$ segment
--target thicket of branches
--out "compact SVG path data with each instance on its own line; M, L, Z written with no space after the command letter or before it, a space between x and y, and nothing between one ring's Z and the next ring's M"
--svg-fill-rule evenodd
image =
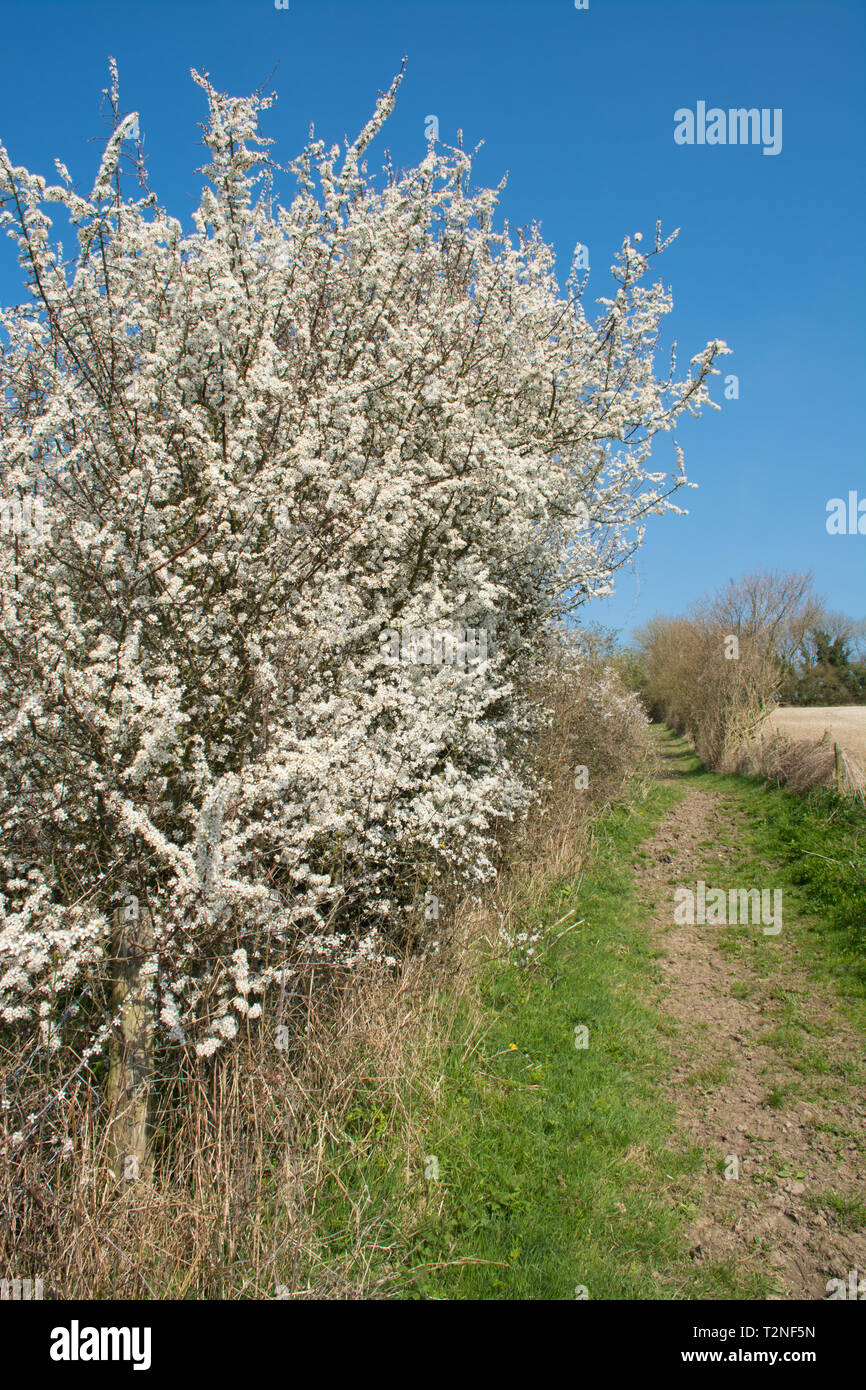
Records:
M304 1052L311 989L332 991L354 971L393 967L408 947L424 948L430 897L454 901L491 879L497 835L526 814L542 783L533 765L551 684L568 678L592 706L620 699L607 676L589 680L578 656L562 652L557 625L610 580L641 540L646 516L672 509L685 480L681 455L670 475L648 467L653 438L705 404L720 342L709 343L682 375L653 367L669 292L644 280L662 237L645 253L627 237L613 267L614 293L590 320L576 269L561 293L541 234L494 227L498 190L473 190L469 155L431 143L417 168L371 179L361 158L393 107L398 77L357 139L342 151L313 138L291 168L298 190L285 207L259 118L270 97L230 98L193 73L208 103L204 189L188 230L147 189L136 114L121 116L115 72L110 97L114 125L91 193L83 195L60 162L54 184L0 155L0 222L17 247L28 301L0 313L0 491L14 522L0 529L0 1021L6 1063L6 1156L70 1141L70 1096L91 1114L121 1017L116 994L125 958L122 913L146 913L149 928L136 999L153 1023L149 1064L166 1085L237 1039L288 1028L295 1060ZM60 242L48 208L69 219Z
M146 191L127 197L120 160L139 118L118 114L92 193L82 197L62 164L55 186L0 156L1 221L17 245L30 301L1 315L0 465L4 495L39 495L43 518L37 539L6 533L0 544L3 655L0 688L0 814L4 828L2 1018L50 1028L77 989L101 994L110 906L129 891L150 908L156 936L153 984L164 1029L209 1051L230 1037L301 951L346 961L387 952L386 939L443 867L482 880L491 828L527 803L520 757L534 722L523 691L554 620L607 583L639 541L645 515L667 509L684 478L647 471L652 436L704 401L718 343L701 352L684 378L655 378L652 361L668 293L642 284L649 258L627 239L613 269L616 291L594 323L585 316L576 276L558 293L551 251L537 234L494 230L495 191L471 191L469 156L431 145L419 167L374 185L360 159L392 108L399 78L343 156L314 138L292 166L300 187L287 209L273 197L274 169L257 121L269 98L229 99L194 73L208 101L206 186L188 233ZM415 629L485 634L466 660L423 665L396 655L392 633ZM52 238L51 203L68 214L78 244L68 261Z
M651 714L692 739L699 754L710 767L731 768L759 732L768 712L783 700L793 704L855 702L861 681L859 669L850 656L859 625L838 615L829 615L822 601L813 594L810 574L760 572L746 575L677 618L655 618L639 632L627 666L631 686L640 690Z

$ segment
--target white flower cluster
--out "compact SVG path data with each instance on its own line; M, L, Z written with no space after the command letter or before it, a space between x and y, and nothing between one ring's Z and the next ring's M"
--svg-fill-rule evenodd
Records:
M501 943L512 956L516 965L521 968L527 968L534 962L538 942L543 939L544 931L510 933L505 927L500 927L498 936Z
M0 538L0 1022L36 1028L53 1048L52 1018L109 967L113 913L129 883L153 923L148 985L163 1035L209 1055L261 1013L262 997L314 961L345 968L390 961L416 894L447 873L471 884L489 877L492 829L527 806L526 748L537 713L524 693L527 664L553 622L589 596L602 593L641 538L645 515L666 510L685 477L647 471L652 436L703 404L719 343L709 344L683 380L655 379L652 355L669 294L641 283L650 259L627 240L612 270L618 288L594 323L584 315L577 272L560 292L552 252L537 234L494 230L497 191L469 189L470 159L462 150L430 148L418 168L376 182L359 161L393 106L397 82L344 155L313 138L293 166L298 193L281 207L258 116L269 100L227 98L194 73L209 102L206 180L190 231L161 209L147 189L128 197L119 161L138 118L117 125L89 199L76 192L63 165L53 186L0 153L0 222L16 244L29 288L28 303L0 312L0 492L41 498L41 541L23 547L11 531ZM382 635L413 630L483 633L479 659L460 663L393 661ZM73 232L65 253L46 208L65 212Z

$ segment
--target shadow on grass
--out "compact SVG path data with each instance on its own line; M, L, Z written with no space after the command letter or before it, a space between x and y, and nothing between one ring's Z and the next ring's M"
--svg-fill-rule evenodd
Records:
M666 726L661 724L652 726L659 777L666 780L680 780L705 775L709 770L703 765L695 752L686 739L677 735Z

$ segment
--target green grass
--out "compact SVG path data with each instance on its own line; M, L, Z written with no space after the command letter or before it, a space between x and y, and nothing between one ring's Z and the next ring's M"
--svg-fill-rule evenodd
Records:
M784 1107L788 1100L788 1093L785 1088L777 1085L772 1087L765 1098L764 1104L772 1109L779 1109Z
M741 800L749 820L749 839L756 855L770 855L783 868L786 885L786 909L802 923L801 939L813 974L833 979L861 1024L866 1018L866 813L858 803L846 802L826 792L803 795L755 784L752 778L746 780Z
M373 1284L380 1261L384 1296L413 1299L573 1299L585 1290L590 1299L767 1298L774 1274L690 1261L685 1230L699 1211L696 1174L718 1165L719 1156L677 1146L676 1119L663 1095L671 1063L667 1040L679 1031L660 1008L660 949L649 941L646 910L634 897L634 872L646 859L642 844L689 785L719 794L733 828L723 842L705 842L706 880L727 887L751 884L784 890L784 927L780 937L722 928L718 945L748 966L749 981L735 986L735 998L747 999L760 990L773 1005L768 1038L798 1071L797 1095L768 1076L765 1104L773 1110L797 1102L829 1069L803 1001L785 976L783 942L819 988L830 979L853 1020L866 1024L866 886L862 872L865 819L862 810L825 795L798 796L751 778L718 776L704 769L682 741L662 732L658 742L672 754L678 786L655 786L644 799L607 813L595 826L594 848L579 881L550 884L537 958L528 968L513 960L490 961L478 983L474 1023L459 1015L451 1030L444 1069L406 1093L403 1108L424 1131L424 1162L409 1172L399 1106L379 1111L361 1081L351 1122L351 1162L337 1162L342 1136L331 1139L334 1178L316 1198L326 1263L357 1259L359 1221L388 1234L365 1257ZM693 1084L709 1091L730 1075L727 1059L701 1057L695 1044ZM573 907L583 924L558 938L550 926ZM576 1026L588 1029L588 1047L575 1047ZM863 1214L853 1207L838 1218L857 1225ZM516 930L538 930L537 914Z
M448 1095L432 1142L440 1156L443 1208L420 1232L428 1262L473 1260L410 1277L420 1296L471 1299L569 1299L584 1287L591 1298L642 1299L684 1295L683 1213L669 1195L702 1162L699 1153L675 1154L666 1147L672 1118L657 1094L668 1063L655 1012L646 1002L654 983L653 954L632 893L631 860L636 848L676 797L669 789L656 789L639 810L616 812L600 825L595 858L582 880L579 903L585 925L550 947L529 988L526 974L506 965L491 969L483 989L490 1020L481 1055L453 1068ZM572 889L567 883L551 890L550 917L560 915ZM575 1048L575 1024L588 1028L588 1047ZM701 1272L705 1285L717 1290L718 1280Z
M686 742L664 729L656 732L660 748L679 757L681 784L723 795L732 814L745 818L729 845L730 855L720 864L708 855L707 871L716 885L726 887L754 884L783 890L783 935L795 940L800 963L817 982L831 981L853 1023L866 1032L866 810L861 803L821 790L801 794L767 784L758 777L720 776L703 767ZM731 957L749 953L756 975L766 975L772 960L772 938L722 931L718 944Z
M480 984L483 1033L470 1040L457 1029L425 1141L428 1167L439 1175L421 1180L425 1190L414 1195L415 1218L402 1221L401 1273L388 1295L399 1298L560 1300L586 1296L595 1299L762 1297L766 1286L756 1277L743 1282L725 1265L696 1266L688 1257L685 1226L697 1213L692 1176L706 1162L701 1151L676 1152L669 1145L676 1120L661 1094L671 1064L660 1019L652 1003L659 976L642 911L633 894L632 863L636 850L678 796L674 789L658 787L635 806L621 807L597 823L593 859L583 867L579 896L572 882L550 885L545 921L552 924L574 905L585 923L555 940L552 931L530 970L509 961L491 962ZM393 1188L387 1193L389 1148L385 1133L377 1154L371 1153L362 1175L372 1204L397 1203L397 1173L391 1168ZM348 1226L348 1210L335 1193L334 1224ZM586 1048L575 1046L578 1025L589 1030Z
M850 1230L861 1230L866 1227L866 1202L856 1198L849 1198L830 1192L808 1195L805 1202L814 1210L829 1211L833 1213L843 1229Z
M597 857L582 882L579 903L583 926L549 946L532 977L510 964L491 967L482 988L489 1024L479 1051L460 1061L457 1052L429 1147L439 1158L442 1208L418 1230L419 1248L428 1264L462 1261L409 1276L408 1285L423 1297L470 1299L571 1299L582 1285L591 1298L653 1298L671 1289L681 1254L676 1210L662 1197L672 1175L695 1167L695 1155L675 1156L664 1148L671 1117L656 1098L666 1059L653 1011L643 1002L652 981L651 953L631 893L630 854L673 797L660 789L633 815L619 810L599 827ZM564 883L550 890L550 920L562 915L573 889ZM587 1048L575 1047L575 1025L588 1028Z

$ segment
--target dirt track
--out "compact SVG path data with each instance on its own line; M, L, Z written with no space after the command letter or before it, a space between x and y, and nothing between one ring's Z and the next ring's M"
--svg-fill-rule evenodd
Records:
M734 851L723 840L735 840L743 818L730 795L690 787L643 848L646 855L638 889L650 909L663 978L661 1008L675 1024L670 1094L679 1116L679 1143L700 1146L710 1157L703 1170L701 1210L691 1229L693 1260L735 1260L772 1275L775 1298L826 1299L829 1278L847 1278L851 1269L866 1275L866 1230L845 1217L864 1200L863 1163L866 1152L866 1104L850 1073L862 1070L863 1042L797 965L790 930L773 938L759 966L755 949L722 950L718 926L674 924L674 887L710 878L707 865L730 866ZM772 1037L793 1007L812 1063L806 1068ZM731 1154L739 1160L739 1180L727 1180L721 1170ZM675 757L668 756L665 782L682 776ZM760 933L760 927L743 926L736 931Z

